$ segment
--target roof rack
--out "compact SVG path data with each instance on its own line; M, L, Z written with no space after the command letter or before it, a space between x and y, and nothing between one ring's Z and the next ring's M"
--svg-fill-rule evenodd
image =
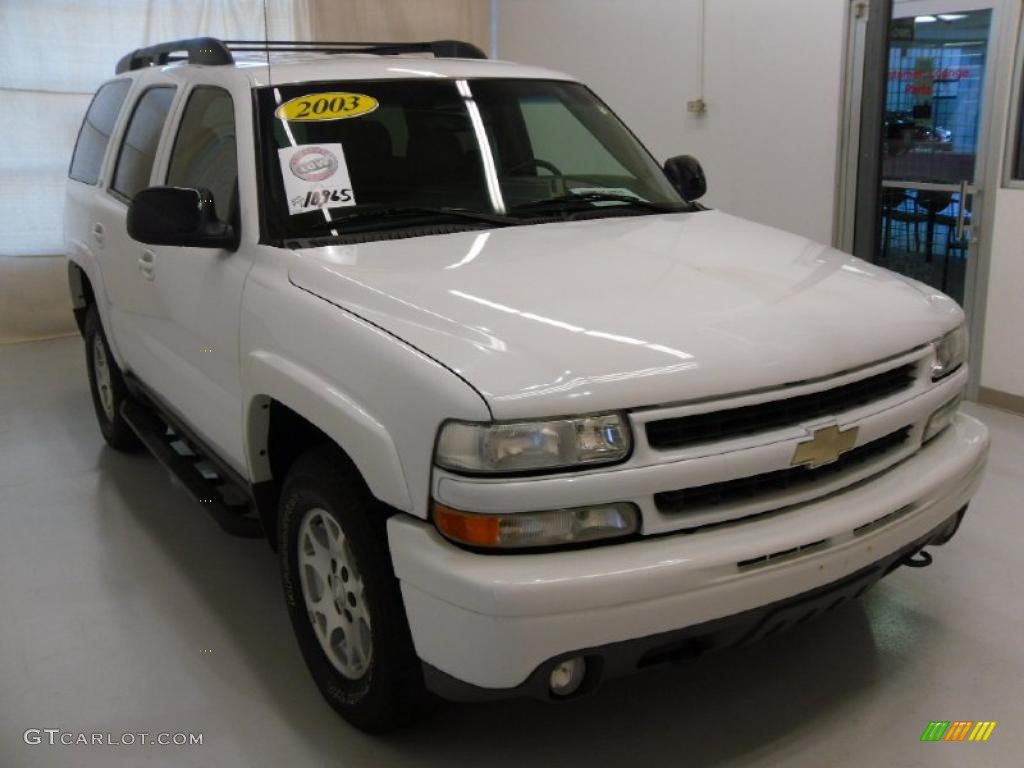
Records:
M353 42L331 41L222 40L209 36L168 42L137 49L123 56L118 62L115 69L116 74L185 59L192 64L215 65L229 65L234 63L232 52L283 52L290 51L328 53L362 53L380 55L399 55L409 53L430 53L436 58L456 58L487 59L486 54L477 45L457 40L443 40L423 42Z
M194 64L225 65L234 63L233 56L223 42L215 38L207 37L177 40L137 49L123 56L118 62L115 69L116 74L156 65L162 65L174 60L180 60L182 56L172 56L172 54L186 53L188 62Z
M486 59L487 55L477 46L467 42L455 40L444 40L417 42L369 42L323 41L227 40L223 43L230 51L247 52L277 52L290 51L332 53L366 53L380 55L399 55L407 53L429 53L438 58L459 58Z

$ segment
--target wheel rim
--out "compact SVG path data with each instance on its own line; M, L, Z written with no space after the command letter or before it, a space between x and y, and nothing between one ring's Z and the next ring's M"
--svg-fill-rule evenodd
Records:
M114 408L114 397L112 388L111 375L104 342L98 335L93 341L93 367L96 385L101 405L105 415L108 421L113 421L115 415Z
M365 674L371 662L373 649L371 623L365 597L365 588L348 540L336 519L323 508L313 508L306 512L300 525L298 541L298 561L304 604L315 634L324 652L334 667L346 678L357 679Z

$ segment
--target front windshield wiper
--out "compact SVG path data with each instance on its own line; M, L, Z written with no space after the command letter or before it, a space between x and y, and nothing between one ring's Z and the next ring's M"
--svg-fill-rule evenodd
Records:
M348 225L355 223L368 222L380 224L382 219L412 217L426 217L449 216L487 223L496 226L505 226L518 225L523 222L517 218L498 214L453 207L405 206L394 206L390 207L367 207L345 213L328 220L314 222L304 228L311 232L322 232L326 230L343 229L349 232Z
M601 202L612 202L621 203L627 206L663 213L683 212L692 210L690 205L686 203L669 203L648 201L631 195L597 192L581 194L574 194L537 200L517 205L509 210L514 211L524 211L540 208L560 208L573 211L579 211L602 210L589 204Z

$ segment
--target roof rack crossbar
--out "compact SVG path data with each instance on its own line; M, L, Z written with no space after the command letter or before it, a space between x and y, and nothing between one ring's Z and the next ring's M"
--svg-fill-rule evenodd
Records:
M458 58L487 59L486 53L474 44L456 40L444 40L417 42L330 41L230 40L226 40L222 42L228 50L243 52L262 51L280 52L284 51L338 53L367 53L381 55L400 55L406 53L431 53L437 58Z
M436 58L487 59L485 52L474 44L456 40L444 40L417 42L309 41L251 40L220 40L209 36L171 41L137 49L120 58L115 69L116 74L152 66L158 66L186 58L190 64L217 65L229 65L234 63L232 52L282 52L287 51L329 53L364 53L380 55L399 55L407 53L430 53Z
M116 74L156 65L162 65L180 58L171 54L185 53L190 64L225 65L234 63L233 56L223 42L215 38L206 37L170 41L137 49L123 56L118 62L115 69Z

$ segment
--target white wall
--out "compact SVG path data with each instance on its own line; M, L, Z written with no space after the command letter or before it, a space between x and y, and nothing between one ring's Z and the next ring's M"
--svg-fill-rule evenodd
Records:
M846 0L706 0L705 116L688 114L685 103L698 95L699 0L498 0L498 57L570 72L590 85L638 134L660 160L675 154L693 154L703 163L709 182L708 205L830 243L834 210Z
M1002 189L997 192L995 224L992 234L992 251L983 347L981 386L1024 398L1024 189Z
M989 171L999 179L991 184L988 199L994 207L994 216L982 220L980 237L990 245L985 314L981 377L982 396L986 398L986 390L994 390L999 403L1018 409L1024 400L1024 190L1001 187L1003 165L1009 137L1010 107L1015 70L1024 63L1017 56L1018 32L1024 2L1020 0L997 0L997 10L992 39L996 48L990 62L997 74L989 112L991 121L989 128ZM1012 396L1017 402L1010 406L1003 394Z

